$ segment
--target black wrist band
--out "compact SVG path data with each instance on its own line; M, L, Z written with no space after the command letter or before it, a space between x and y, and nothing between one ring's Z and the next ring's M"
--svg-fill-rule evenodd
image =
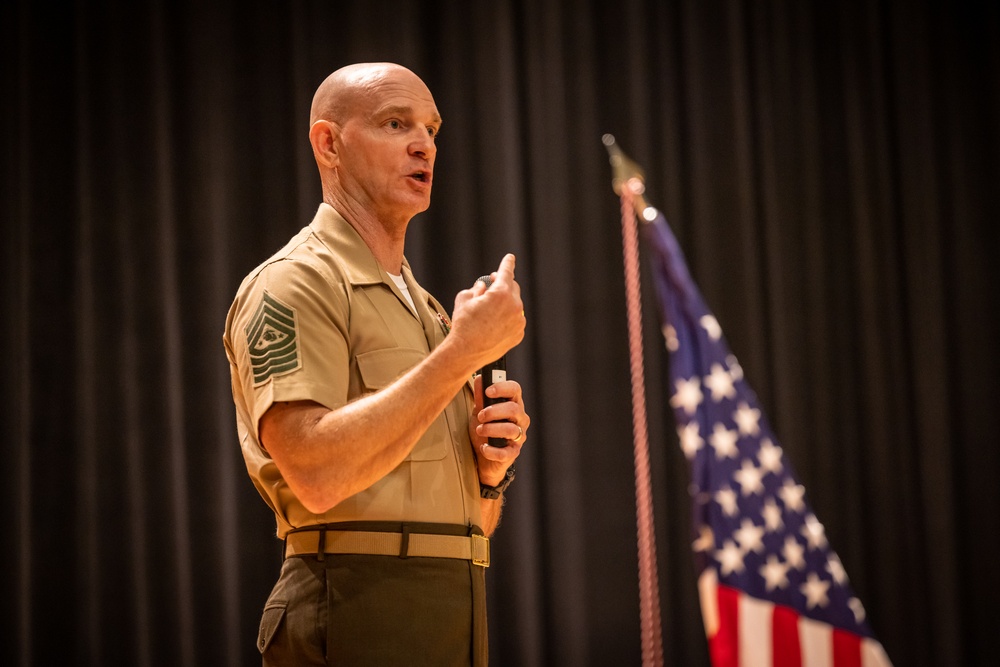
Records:
M508 468L504 477L500 483L495 486L491 486L480 484L481 498L493 500L498 499L514 479L515 473L515 469L513 465Z

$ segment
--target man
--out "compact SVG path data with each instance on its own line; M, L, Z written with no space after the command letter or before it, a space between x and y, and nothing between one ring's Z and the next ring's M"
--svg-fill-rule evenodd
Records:
M522 341L525 322L513 255L504 256L488 289L482 281L456 295L452 317L415 282L402 251L410 218L429 206L440 116L430 91L415 74L396 64L350 65L331 74L319 87L313 100L309 136L321 177L323 201L312 223L244 280L228 315L224 340L230 365L240 441L250 476L276 516L279 538L285 538L285 558L280 576L265 607L258 644L265 664L482 665L487 659L484 589L489 537L499 520L503 497L530 423L517 382L503 380L490 387L489 396L508 400L483 408L476 371ZM490 447L489 437L505 440L506 447Z

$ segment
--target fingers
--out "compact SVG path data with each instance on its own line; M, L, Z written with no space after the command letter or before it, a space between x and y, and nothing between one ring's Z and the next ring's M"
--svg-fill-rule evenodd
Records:
M509 399L484 408L477 402L476 425L475 432L480 438L501 438L507 440L509 446L513 444L519 447L526 439L531 420L524 408L520 384L514 381L504 381L491 386L486 392L492 397L499 397Z
M484 281L477 279L469 290L472 294L474 296L478 297L485 293L488 288L487 284Z
M489 275L493 283L488 287L485 281L477 279L469 288L462 290L456 295L455 302L456 320L458 310L470 302L485 296L485 299L494 303L506 301L512 294L516 308L523 316L523 306L520 302L520 287L514 278L515 255L508 253L502 260L497 270ZM491 306L491 311L496 309Z
M484 280L485 276L476 280L472 289L476 290L477 295L482 294L491 285L502 279L504 285L516 284L514 277L514 270L516 262L516 258L511 252L504 256L497 270L489 274L489 284Z
M486 395L492 399L506 399L484 407L480 399L481 376L476 376L480 384L475 385L477 417L480 424L485 424L490 422L507 421L513 422L526 429L530 420L524 409L521 386L517 381L509 380L495 383L486 389Z
M476 374L473 380L473 393L475 408L475 414L479 414L482 410L484 405L482 387L482 374Z
M477 446L480 475L487 474L501 473L509 467L520 454L522 447L527 439L527 432L532 420L524 409L521 385L515 381L508 380L492 385L487 391L490 397L509 399L484 408L478 400L472 421L476 423L473 440ZM507 442L505 447L494 447L487 444L490 437L503 439ZM477 394L481 395L477 386Z
M482 296L487 291L487 285L482 281L477 279L472 286L459 292L456 296L456 307L461 303L465 303L471 299Z
M513 380L503 380L505 381L496 382L486 389L486 396L492 399L498 398L511 400L522 404L522 390L520 384Z
M519 420L512 419L508 420L481 422L477 425L475 430L477 435L482 438L500 438L509 441L515 441L519 444L523 443L527 438L527 431L530 421L526 415Z
M488 289L485 282L477 280L467 289L461 291L456 297L452 320L450 341L471 356L478 357L478 368L494 361L519 344L524 338L526 325L523 302L520 297L520 288L514 277L515 256L507 253L494 274L494 281Z
M514 443L509 446L500 448L490 446L484 443L480 448L478 455L491 462L501 464L505 467L512 463L519 456L521 448L520 444Z
M475 285L471 288L462 290L457 293L455 299L455 305L453 309L453 314L457 314L459 310L465 306L469 302L476 297L482 294L482 289L477 290Z
M504 257L494 275L494 283L514 284L514 273L516 262L516 258L512 253L508 253Z
M497 270L490 274L491 284L490 289L494 292L509 291L514 295L519 298L520 294L520 286L516 281L514 275L514 271L516 263L516 257L511 252L504 256ZM474 285L477 297L482 294L487 290L486 283L478 279Z

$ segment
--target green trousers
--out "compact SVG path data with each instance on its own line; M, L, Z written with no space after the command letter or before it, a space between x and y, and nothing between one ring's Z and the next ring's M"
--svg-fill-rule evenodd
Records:
M262 615L258 645L265 666L334 665L338 666L379 665L486 667L488 659L485 596L485 569L463 559L325 554L290 557L284 561L279 578L271 593ZM435 525L438 530L422 525L421 532L468 534L468 527ZM355 530L381 529L385 524L352 524Z

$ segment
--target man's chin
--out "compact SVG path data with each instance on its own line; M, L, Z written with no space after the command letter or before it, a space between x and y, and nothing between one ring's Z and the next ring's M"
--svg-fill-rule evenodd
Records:
M415 198L411 202L413 215L426 211L430 206L431 196L429 191L421 196Z

